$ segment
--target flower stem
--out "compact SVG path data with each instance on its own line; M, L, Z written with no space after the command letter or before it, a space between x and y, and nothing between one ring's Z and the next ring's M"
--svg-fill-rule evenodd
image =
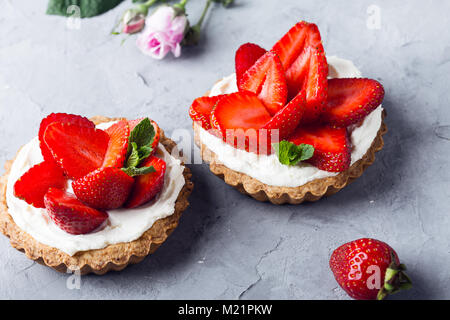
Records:
M137 10L142 13L146 16L150 7L159 2L165 2L165 0L149 0L137 6Z
M200 18L195 26L200 29L201 26L203 22L207 12L212 2L212 0L207 0L206 4Z
M178 9L184 13L185 11L185 6L188 1L189 0L182 0L178 3L173 5L173 7L174 7Z
M159 1L160 0L149 0L141 5L148 7L149 7L153 5Z

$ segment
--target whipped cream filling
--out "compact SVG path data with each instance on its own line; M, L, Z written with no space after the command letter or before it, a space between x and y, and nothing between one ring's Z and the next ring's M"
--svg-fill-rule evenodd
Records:
M217 160L229 168L236 171L244 173L268 185L284 187L296 187L301 186L313 180L335 176L338 174L321 170L307 163L301 163L295 166L289 166L281 164L275 154L268 155L259 155L234 148L200 127L200 140L205 146L216 154ZM359 126L353 126L348 129L351 131L351 140L353 148L351 155L351 164L361 159L368 150L376 137L382 123L382 113L383 109L381 105L368 115ZM332 56L327 58L330 69L330 78L350 78L361 77L361 73L351 61ZM236 83L236 75L233 74L216 83L210 91L210 96L233 93L238 91Z
M35 239L43 244L56 248L72 256L77 252L104 248L109 245L136 240L158 220L171 215L175 212L175 203L179 194L185 183L183 174L184 168L179 160L168 153L162 144L160 143L156 154L166 162L165 184L162 190L154 200L140 207L133 209L121 208L107 211L110 216L102 230L82 235L72 235L62 230L49 218L45 209L35 208L24 201L14 196L14 184L23 174L33 166L43 161L37 136L21 149L12 165L7 185L6 197L9 213L17 225ZM101 129L105 129L115 122L109 122L96 126ZM67 191L71 192L71 184L69 180Z

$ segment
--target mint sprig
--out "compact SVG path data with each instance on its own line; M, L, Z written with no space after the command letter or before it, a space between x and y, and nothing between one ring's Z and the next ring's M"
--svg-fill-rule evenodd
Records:
M154 166L146 167L139 167L145 159L149 157L153 150L152 145L154 141L155 135L155 131L152 123L149 118L144 118L132 131L130 134L129 139L127 154L127 158L125 162L125 167L121 169L123 171L132 177L149 173L155 172Z
M148 167L139 167L141 168L134 167L122 168L122 172L123 171L127 174L132 177L136 176L143 175L154 172L156 171L154 167L152 166Z
M149 118L144 118L133 130L130 134L129 139L128 151L128 155L130 155L132 148L133 141L137 146L138 153L141 148L146 147L150 147L153 142L155 135L154 128Z
M275 150L278 157L280 163L285 164L283 165L293 166L297 164L302 161L310 159L314 154L314 146L307 144L303 144L297 145L288 141L284 140L279 143L274 143L273 146Z

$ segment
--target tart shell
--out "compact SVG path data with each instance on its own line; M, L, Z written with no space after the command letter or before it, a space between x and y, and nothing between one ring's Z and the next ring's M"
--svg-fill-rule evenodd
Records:
M83 251L71 256L56 248L40 243L27 233L18 227L8 212L6 197L7 180L13 161L7 161L5 165L5 173L0 179L0 231L8 237L12 246L23 253L29 258L40 264L45 265L60 272L76 271L83 275L91 273L102 275L110 271L120 271L129 265L140 262L148 255L154 253L159 246L164 242L177 226L182 213L189 205L188 198L193 189L193 184L190 180L191 176L190 171L186 166L183 173L185 180L185 184L179 194L175 204L175 212L168 217L157 220L139 239L129 242L110 245L102 249ZM160 142L170 154L176 144L161 131ZM97 116L90 119L96 124L117 120L120 118L109 118Z
M373 164L375 160L375 153L381 150L384 146L383 135L387 133L387 126L384 120L386 113L383 109L382 118L382 123L376 137L371 146L363 157L352 165L349 169L335 176L320 179L316 179L298 187L281 187L268 185L244 173L233 170L220 163L217 159L217 155L200 142L199 127L194 121L194 139L196 144L200 147L202 159L209 164L210 171L223 180L229 185L235 188L242 193L250 196L259 201L265 202L269 201L274 204L299 204L305 201L314 202L322 198L336 193L362 175L366 168Z

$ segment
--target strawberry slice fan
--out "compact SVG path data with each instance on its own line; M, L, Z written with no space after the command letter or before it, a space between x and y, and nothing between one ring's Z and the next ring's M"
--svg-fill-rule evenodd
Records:
M351 160L351 140L347 128L360 122L369 114L380 105L384 97L384 89L378 81L369 79L328 79L328 65L319 30L315 24L301 21L292 28L268 51L253 43L245 43L237 50L235 58L236 77L238 92L216 96L197 98L190 107L189 115L199 126L222 139L233 147L262 155L269 155L275 151L274 144L285 140L295 145L310 144L314 149L314 154L306 161L319 169L331 172L342 172L350 168Z
M39 140L44 162L34 166L24 174L14 185L14 194L36 208L45 208L51 218L62 230L72 234L83 234L91 232L101 225L109 216L105 211L122 207L136 208L154 199L163 188L166 165L163 159L158 158L153 155L158 146L161 133L157 124L147 118L128 121L124 120L117 121L104 131L96 128L94 123L83 117L61 113L54 113L42 120L39 132ZM66 192L68 179L72 179L73 194Z

